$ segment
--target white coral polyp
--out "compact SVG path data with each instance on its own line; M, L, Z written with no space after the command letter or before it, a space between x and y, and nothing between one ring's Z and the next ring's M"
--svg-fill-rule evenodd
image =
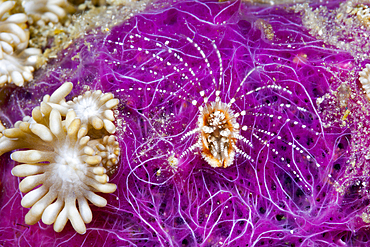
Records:
M366 68L359 72L359 81L361 82L362 86L365 91L368 98L369 100L370 98L370 64L366 64Z
M112 109L118 105L119 101L118 99L114 99L113 93L103 93L99 90L93 91L88 91L82 95L76 97L71 101L66 102L65 97L72 91L73 84L69 82L65 83L59 88L50 96L45 96L43 101L53 108L58 109L63 116L70 110L74 110L79 118L81 119L82 125L89 129L91 125L95 129L99 130L104 127L107 132L111 134L115 132L115 126L112 122L115 120L114 115Z
M3 125L1 121L0 122L0 138L3 136L2 131L6 129L4 125Z
M356 8L355 8L354 12L356 12L357 17L364 25L369 26L370 26L370 8L366 5L362 5L364 6L360 6Z
M24 86L24 83L33 79L32 73L34 70L34 66L36 66L37 60L41 54L41 50L34 48L28 48L18 53L14 53L10 55L4 53L2 59L0 59L0 87L7 83L13 83L19 86Z
M23 86L25 81L29 81L33 78L32 73L37 61L37 57L41 54L41 50L34 48L30 48L26 49L28 45L29 35L28 31L24 30L26 26L27 18L25 14L20 13L7 16L7 14L15 5L15 1L7 1L0 4L0 86L2 86L6 83L10 83L12 82L18 86Z
M77 118L73 110L69 111L63 124L59 111L52 109L49 115L46 106L44 110L35 108L32 118L34 122L17 122L16 128L4 130L4 135L9 143L18 142L15 148L24 147L34 147L30 150L14 152L10 157L15 161L24 163L13 168L12 174L19 177L26 177L19 185L20 190L26 194L21 201L23 207L32 207L25 217L25 222L30 225L37 223L41 219L46 224L54 224L54 231L61 232L69 220L76 231L81 234L86 232L85 224L92 221L92 213L87 200L99 207L104 207L107 203L106 199L92 192L112 193L117 189L115 184L107 183L109 179L104 168L99 166L102 159L88 144L90 137L86 136L87 130L81 126L81 120ZM42 123L49 123L49 126L45 125ZM43 185L35 189L39 184ZM78 202L78 210L76 204Z
M22 29L26 27L27 17L25 14L21 13L14 14L9 16L5 16L15 5L15 1L8 1L4 2L1 2L0 7L0 43L1 45L0 58L2 58L2 53L4 52L10 55L13 51L13 48L20 50L25 49L28 45L28 32Z
M58 23L60 20L66 16L66 12L67 2L66 0L23 0L22 5L27 15L31 16L34 21L36 21L36 24L40 26L44 26L45 24L50 22L54 23Z
M97 155L98 155L102 158L101 165L106 169L108 174L113 174L116 170L119 159L120 151L119 144L116 140L115 136L111 135L110 136L106 136L102 139L95 140L89 141L88 145L93 148Z

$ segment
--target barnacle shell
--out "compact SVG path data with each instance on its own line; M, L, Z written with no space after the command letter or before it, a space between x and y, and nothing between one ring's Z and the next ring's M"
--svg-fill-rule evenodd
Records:
M97 195L93 192L113 193L116 189L116 185L107 183L109 179L104 168L99 166L102 159L91 147L87 146L90 137L86 136L88 130L81 126L81 120L77 118L73 110L69 111L63 124L59 111L53 109L49 112L44 112L43 116L37 116L41 111L35 107L32 118L36 122L18 122L16 128L10 129L4 131L5 138L11 139L23 147L31 148L31 150L17 151L10 155L12 159L23 164L17 166L12 170L12 174L19 177L26 177L19 185L20 191L27 193L21 201L22 207L32 207L25 217L25 222L31 225L36 223L41 219L46 224L54 224L54 231L61 232L69 219L75 231L81 234L85 233L86 229L85 224L92 221L92 213L87 200L99 207L104 207L108 202L102 197ZM43 185L35 189L39 184ZM75 205L78 201L78 209Z
M12 82L18 86L23 86L25 81L29 81L33 78L32 73L36 64L38 56L41 54L41 50L34 48L25 49L28 45L29 35L28 31L24 30L27 20L27 15L20 13L14 14L7 17L6 13L10 11L14 7L15 3L14 1L7 1L0 4L0 19L1 17L0 26L0 86L2 86L6 83L10 83Z
M366 64L366 68L359 72L359 81L361 82L362 86L365 91L368 98L370 99L370 64Z
M118 99L114 99L113 93L103 93L99 90L93 91L88 91L84 93L84 94L74 98L73 101L66 102L65 98L71 91L73 86L71 82L66 82L61 86L50 96L44 96L44 102L51 106L51 107L59 110L63 116L66 115L69 110L72 109L76 112L77 116L81 119L82 125L88 128L92 127L98 130L102 129L104 127L111 134L115 132L115 126L112 122L115 120L114 115L112 109L118 105L119 101Z
M232 165L235 155L235 150L236 136L239 132L238 125L236 122L233 111L225 103L219 102L213 102L207 105L200 114L198 118L198 127L200 132L199 139L200 145L202 152L202 156L207 162L207 163L213 167L223 167L225 168Z

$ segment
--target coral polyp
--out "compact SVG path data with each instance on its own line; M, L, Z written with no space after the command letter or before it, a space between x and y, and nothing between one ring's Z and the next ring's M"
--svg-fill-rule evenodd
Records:
M23 86L25 82L30 81L33 77L32 73L37 63L38 56L41 55L41 50L36 48L28 48L29 33L26 29L27 16L23 13L19 13L8 16L5 15L15 7L15 1L6 1L4 2L0 2L0 73L0 87L7 83L13 83L19 86Z
M28 47L28 32L24 29L26 28L27 16L22 13L13 14L8 16L6 15L13 9L15 5L15 1L0 1L0 26L1 34L0 38L1 42L0 45L2 49L0 49L1 54L5 53L10 54L15 50L13 49L22 50Z
M364 89L367 96L370 100L370 64L366 64L366 67L360 72L359 73L359 81L361 82L363 89Z
M44 26L50 22L57 23L66 16L68 6L70 5L67 1L63 0L23 0L22 5L26 13L30 18L32 24L34 23L40 26Z
M115 133L115 125L111 122L115 120L114 115L112 109L118 105L119 101L118 99L114 99L113 93L103 93L99 90L93 91L95 92L88 91L83 94L76 97L71 101L66 102L65 97L72 91L73 84L69 82L65 83L52 94L51 96L47 95L44 98L44 103L51 106L51 107L59 110L64 117L69 110L73 109L81 120L82 124L85 128L89 128L91 126L97 130L99 130L104 127L107 132L111 133Z
M115 136L111 135L109 136L104 136L104 138L100 139L93 140L89 142L88 141L88 145L94 149L95 153L101 157L102 157L101 166L105 168L107 170L107 174L110 175L114 173L117 169L118 164L119 160L120 152L119 144L116 140Z
M46 224L54 224L54 230L58 232L62 231L69 219L73 227L78 233L83 234L86 230L85 223L90 223L92 219L92 213L87 200L99 207L106 207L107 201L102 197L93 192L113 193L116 189L116 185L108 183L108 177L105 173L106 171L103 167L99 167L102 157L95 154L94 150L87 145L90 138L86 136L87 130L81 126L81 120L77 118L73 111L69 111L66 118L65 130L63 129L61 117L60 113L56 110L51 110L49 118L50 125L49 128L39 123L33 123L29 125L28 129L22 127L23 131L31 132L46 144L48 149L20 151L13 152L10 158L20 163L24 163L13 168L12 174L19 177L26 177L19 185L20 190L24 193L28 193L22 198L22 206L27 208L32 207L25 217L26 224L32 225L36 223L41 219ZM16 133L19 129L10 129L9 132ZM42 183L42 187L34 188ZM78 203L78 210L75 204ZM7 132L7 137L11 134Z
M99 207L104 207L108 203L105 199L94 192L113 193L116 189L116 184L108 183L109 179L106 168L111 169L119 160L120 150L114 136L105 136L101 141L92 139L88 136L89 126L81 120L73 109L69 109L63 118L60 110L52 108L49 104L55 100L60 102L62 97L69 93L71 84L64 84L50 96L45 96L43 100L48 99L48 103L42 102L40 107L35 107L32 112L32 117L27 116L21 121L16 122L13 128L3 130L4 135L0 139L0 154L23 147L29 150L16 151L11 154L11 159L22 164L13 168L12 175L20 177L25 177L19 185L20 192L26 193L21 202L22 206L27 208L31 207L30 211L26 214L25 219L26 224L33 225L41 219L44 224L54 224L54 230L58 232L62 231L69 220L76 231L81 234L86 232L85 223L90 223L92 219L92 212L87 200ZM100 95L103 93L94 91L92 95ZM91 142L97 142L97 149ZM112 98L110 93L108 98Z
M15 151L1 156L0 245L9 245L16 238L16 245L35 243L75 246L93 245L108 246L369 246L370 196L369 170L370 148L370 103L363 91L367 88L367 70L370 33L356 15L350 12L360 1L348 1L342 4L336 1L299 4L294 7L251 4L247 1L175 1L170 3L160 0L143 13L134 15L114 28L102 20L90 24L103 28L84 32L36 74L36 80L21 89L11 85L1 88L0 117L5 127L0 142L0 152ZM108 204L105 208L95 208L106 204L89 199L86 190L104 197ZM116 192L102 195L98 192L109 192L109 188L96 189L109 183L117 184ZM58 189L51 188L45 175L52 176ZM51 123L51 113L59 112L57 125ZM27 176L23 181L10 175L12 170L16 176ZM74 195L65 196L64 184ZM104 120L110 121L115 127L104 126ZM43 223L52 224L58 232L66 224L62 233L55 232L52 226ZM25 215L27 223L39 222L32 226L24 225ZM110 10L118 21L124 19ZM85 202L95 215L91 218ZM21 202L32 210L23 209ZM59 192L61 199L53 199ZM61 168L49 171L52 166Z

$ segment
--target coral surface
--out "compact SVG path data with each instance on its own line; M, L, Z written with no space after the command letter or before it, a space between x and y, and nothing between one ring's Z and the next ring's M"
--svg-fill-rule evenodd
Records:
M104 166L108 170L113 166L110 181L117 185L117 191L103 196L109 203L103 209L91 205L94 216L84 235L76 234L74 224L67 224L61 234L42 223L30 226L24 223L24 217L34 211L21 208L22 194L18 188L19 180L11 176L11 170L18 167L10 158L24 151L1 155L0 245L49 245L153 246L367 246L369 242L369 154L369 102L359 80L367 63L367 56L357 56L359 52L348 33L340 33L335 22L332 31L326 20L330 20L341 11L355 34L370 34L355 15L346 12L346 5L335 1L324 4L285 6L255 5L238 1L182 1L170 4L155 2L142 14L133 15L130 19L106 32L92 31L74 42L37 74L35 82L24 88L7 87L2 89L0 118L5 127L4 134L42 102L67 114L78 111L73 105L88 106L77 95L91 96L91 101L97 102L101 121L116 121L115 141L109 136L109 127L96 127L89 116L84 120L89 129L88 135L97 140L88 147L107 158ZM66 81L72 81L74 89L64 88L57 99L51 94ZM121 103L106 100L102 92L112 93ZM100 95L86 94L86 90L101 90Z

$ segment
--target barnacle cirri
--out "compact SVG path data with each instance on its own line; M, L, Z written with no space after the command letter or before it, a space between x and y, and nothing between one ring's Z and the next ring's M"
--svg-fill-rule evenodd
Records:
M59 110L63 116L67 114L68 110L72 109L76 112L77 116L81 119L82 125L86 127L91 126L98 130L102 129L104 127L111 134L115 132L115 126L112 122L115 118L112 109L118 105L119 101L118 99L114 99L113 93L103 93L99 90L93 91L88 91L83 94L76 97L71 101L66 102L65 97L72 91L73 84L69 82L66 82L55 91L51 96L47 95L44 98L44 102L54 108Z
M8 16L7 14L15 5L15 1L7 1L0 4L0 78L0 86L2 86L6 83L10 83L12 82L18 86L23 86L25 81L29 81L33 78L32 73L37 61L37 57L41 54L41 50L36 48L28 48L29 33L25 29L27 20L27 16L23 13L19 13Z

